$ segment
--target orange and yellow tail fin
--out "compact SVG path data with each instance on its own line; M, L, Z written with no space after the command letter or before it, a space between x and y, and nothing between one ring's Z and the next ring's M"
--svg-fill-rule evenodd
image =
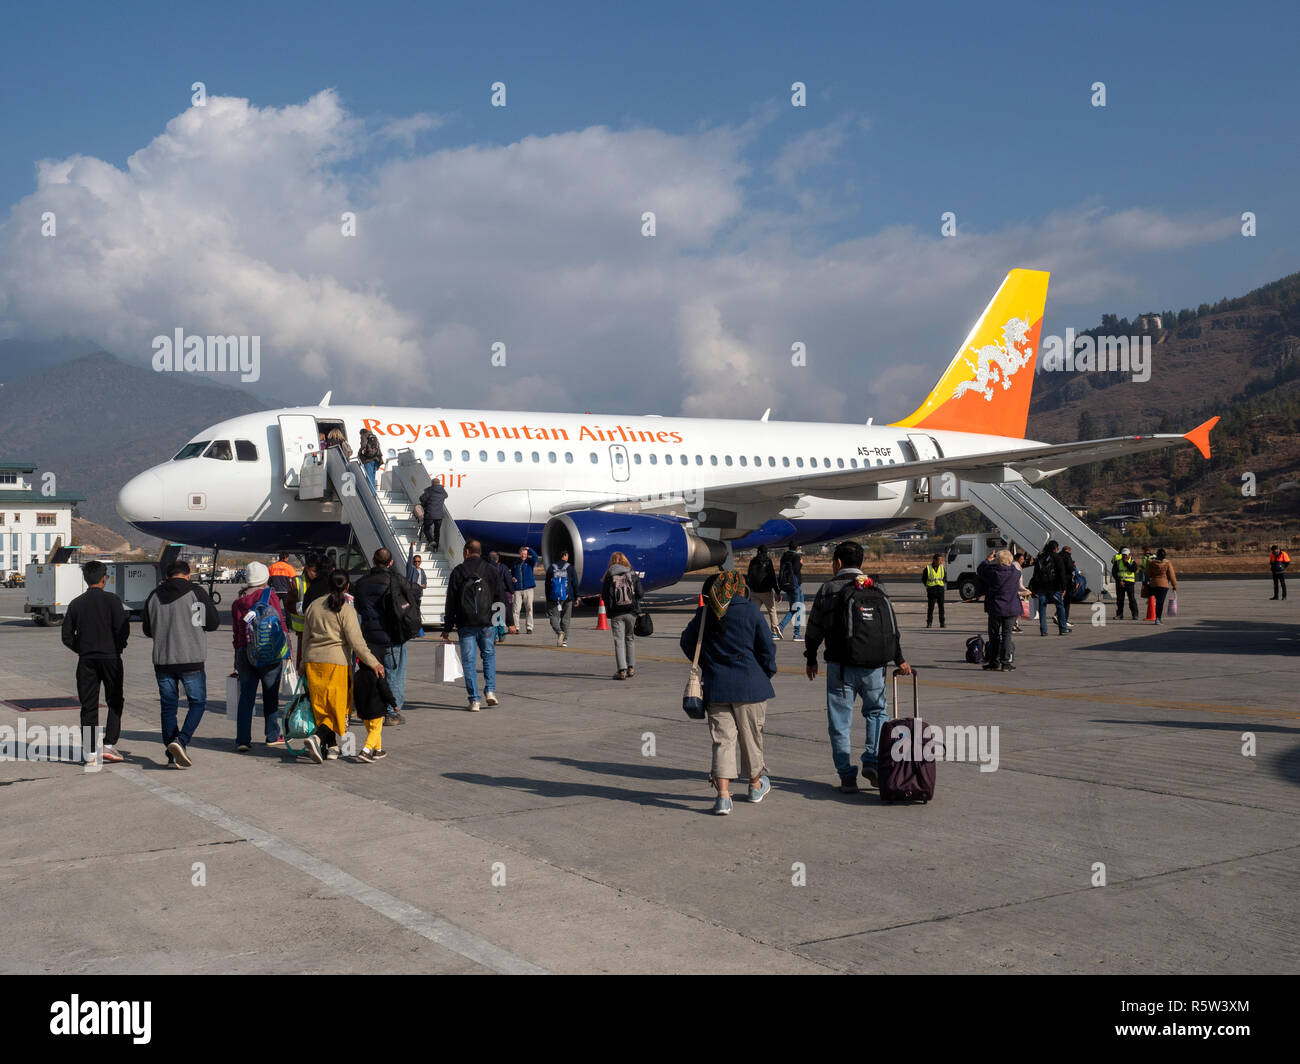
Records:
M1049 272L1015 268L1009 273L928 397L914 413L894 424L901 427L964 431L1024 439L1049 278Z

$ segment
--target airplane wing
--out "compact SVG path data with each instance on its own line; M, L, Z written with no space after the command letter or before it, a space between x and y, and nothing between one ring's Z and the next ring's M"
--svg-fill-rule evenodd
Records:
M840 500L867 500L879 497L877 485L952 472L965 481L995 483L1020 478L1032 484L1065 468L1191 443L1208 459L1210 452L1208 435L1219 419L1214 417L1186 434L1136 435L1059 444L1028 444L999 451L869 467L808 473L768 480L703 488L698 493L702 502L713 508L744 507L773 503L775 511L803 496ZM665 499L656 498L642 509L664 509ZM584 507L580 504L557 507L557 511ZM620 503L611 503L598 508L620 507ZM634 497L621 504L636 503Z

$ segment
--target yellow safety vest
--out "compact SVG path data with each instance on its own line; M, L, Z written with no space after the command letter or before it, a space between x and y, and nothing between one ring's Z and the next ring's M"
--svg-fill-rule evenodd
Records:
M928 564L925 568L924 579L924 583L926 587L941 587L945 586L945 569L942 564L936 569Z
M1117 553L1113 559L1117 570L1119 581L1123 583L1131 583L1135 581L1137 572L1137 563L1130 559L1126 561L1122 553Z
M302 604L307 584L305 577L299 575L294 578L293 585L296 592L295 611L289 617L292 630L299 634L303 633L304 623L304 616L302 610Z

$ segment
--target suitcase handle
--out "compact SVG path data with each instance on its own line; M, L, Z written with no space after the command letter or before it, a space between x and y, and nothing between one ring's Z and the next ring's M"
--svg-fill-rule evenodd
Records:
M898 677L904 674L897 668L892 671L892 686L893 698L891 704L891 719L898 719ZM917 683L917 669L913 667L910 674L912 679L914 711L912 715L919 720L919 695Z

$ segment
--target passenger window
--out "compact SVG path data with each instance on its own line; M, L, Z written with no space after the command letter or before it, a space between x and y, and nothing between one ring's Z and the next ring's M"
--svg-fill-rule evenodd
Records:
M590 452L590 462L597 465L599 460L596 452ZM615 452L617 459L621 465L621 454Z
M775 467L776 463L776 460L774 456L768 456L768 463L769 467Z
M557 462L557 452L548 452L548 461L553 464Z
M638 465L642 463L642 457L639 452L632 455L633 463Z
M514 460L516 463L520 463L523 461L523 457L522 452L516 451L514 454Z
M573 459L573 454L570 452L565 452L565 462L572 465Z
M540 463L540 456L539 452L531 452L531 459L533 463Z
M783 467L790 468L790 460L788 456L783 456L782 461Z
M479 460L485 462L488 460L488 453L484 450L479 451Z
M844 468L845 464L843 458L837 458L837 464L838 468Z
M695 457L695 461L697 466L703 465L703 459L702 455L697 454ZM716 465L716 459L715 462Z
M688 465L688 457L685 453L680 456L680 461L683 466Z
M648 455L649 463L653 465L657 464L657 456L655 453L651 453Z
M452 451L448 449L443 451L443 457L444 461L450 462L453 456Z
M831 460L828 458L823 458L823 464L824 468L831 468Z
M434 459L434 452L431 450L426 450L424 453L424 457L425 461L432 462Z
M725 465L729 467L733 465L732 456L728 455L724 459Z
M665 464L669 465L673 465L673 458L671 454L665 454Z
M467 450L462 450L462 461L467 462L470 460L470 452Z
M501 462L505 462L506 458L504 451L497 451L497 461Z
M856 458L850 458L850 466L856 469L858 464Z
M223 440L213 441L205 453L204 457L213 459L224 460L233 460L230 442Z
M743 455L739 456L739 463L741 467L747 467L747 457Z
M236 440L235 444L237 460L256 462L258 457L256 447L251 441L245 440Z
M799 469L804 467L804 461L802 457L796 457L796 465Z

